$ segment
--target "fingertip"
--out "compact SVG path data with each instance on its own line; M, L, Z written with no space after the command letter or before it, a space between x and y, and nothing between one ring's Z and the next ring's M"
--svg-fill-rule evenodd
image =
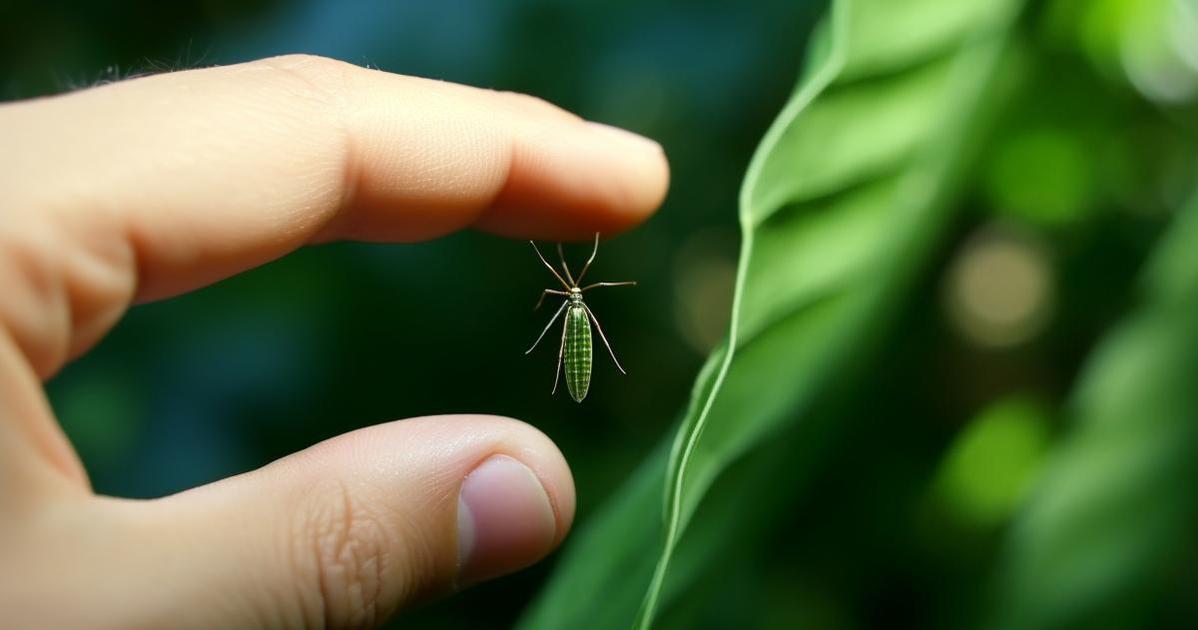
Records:
M501 416L473 415L453 417L477 423L482 426L493 425L503 437L495 452L499 455L509 456L519 461L533 473L544 488L554 517L554 534L552 546L556 547L564 540L572 525L576 507L576 494L571 470L563 455L551 438L534 426L519 420Z
M557 130L518 136L514 143L508 178L489 209L478 219L477 227L502 236L564 241L587 241L596 233L611 236L628 230L647 220L664 201L669 186L669 166L664 150L657 142L625 130L600 123L579 121L561 125Z
M365 428L318 445L308 452L287 458L307 468L307 474L312 474L312 466L343 477L373 478L387 471L394 471L394 480L420 481L421 474L434 483L404 486L398 495L389 496L388 501L411 508L419 505L442 506L445 499L437 488L454 487L460 498L467 482L474 474L496 458L509 458L529 470L543 490L552 525L546 540L523 557L508 556L510 562L488 577L510 572L533 563L549 553L564 540L573 522L576 500L572 474L563 454L547 435L528 423L507 417L478 414L462 414L413 418ZM535 502L528 499L528 493L515 493L522 505L533 511L524 522L530 526L529 540L537 540Z
M491 457L506 456L518 461L529 469L543 486L554 515L554 547L564 539L572 525L576 502L572 473L564 456L550 437L533 425L508 417L483 414L451 414L407 419L365 428L313 447L313 451L328 449L328 456L334 461L343 461L347 452L353 452L355 460L368 452L388 452L388 465L394 466L397 459L435 469L448 478L456 475L459 484Z
M619 127L593 121L585 124L598 136L611 144L612 153L622 157L621 163L628 179L625 190L627 197L624 204L630 216L638 223L654 213L662 204L668 190L670 176L668 160L663 147L659 142Z
M468 584L506 573L540 559L556 544L558 527L556 515L545 484L531 469L520 461L507 455L493 455L470 472L462 483L458 498L457 533L459 563L458 584Z
M433 81L354 70L350 73L356 94L372 94L378 98L351 98L347 111L350 154L345 201L348 208L327 227L321 237L384 241L424 240L470 226L508 237L561 240L587 240L596 232L611 236L644 222L660 205L668 188L669 170L665 154L658 142L616 127L586 120L534 96L478 89Z

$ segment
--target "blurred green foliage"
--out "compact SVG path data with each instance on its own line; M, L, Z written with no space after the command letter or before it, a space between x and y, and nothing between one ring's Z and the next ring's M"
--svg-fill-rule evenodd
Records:
M946 454L932 487L937 499L960 518L978 526L991 526L1000 524L1010 517L1022 502L1041 467L1049 438L1050 415L1043 404L1020 395L998 401L978 414L962 431Z
M945 197L957 187L958 169L985 86L996 69L1015 3L991 3L945 11L935 2L895 3L839 0L818 36L823 47L753 158L741 192L740 211L743 239L729 341L709 360L675 439L664 477L666 505L664 533L649 537L645 557L660 554L639 614L613 614L610 600L584 605L575 590L554 589L534 611L533 625L543 627L595 626L595 607L613 617L611 627L652 625L677 545L701 546L704 554L738 533L732 528L719 539L687 540L683 537L692 516L721 472L737 459L753 456L759 444L793 424L806 434L807 409L865 353L894 304L895 292L906 284L944 222ZM640 509L613 508L631 523L607 517L581 536L608 537L633 529L651 504ZM891 37L890 25L923 22L935 36L921 46ZM599 564L586 554L573 554L559 571L559 580L578 581L570 573L593 574ZM591 585L598 592L641 578L622 567ZM692 579L674 569L672 591L679 594ZM739 512L734 501L726 507L710 507L705 519L720 518L713 511ZM555 609L569 609L575 616L562 618ZM638 481L630 496L642 500ZM707 568L701 563L690 563L694 572ZM761 479L739 488L750 492ZM631 543L625 538L606 546Z
M1054 451L1046 473L1014 525L1004 557L994 627L1009 628L1080 626L1128 627L1153 616L1152 598L1162 583L1182 570L1174 554L1192 544L1198 515L1198 494L1193 485L1198 475L1198 329L1198 195L1159 245L1144 275L1144 304L1103 340L1083 374L1071 406L1076 422Z
M171 3L12 3L0 8L0 99L33 97L141 74L292 52L323 54L387 70L537 94L596 120L623 125L661 140L671 159L674 187L663 211L646 226L605 246L595 270L641 281L637 289L598 297L604 323L631 375L599 368L585 405L549 396L552 364L519 355L542 323L529 313L542 285L536 261L520 245L473 232L418 246L335 244L312 248L192 295L135 308L107 340L48 384L52 401L101 492L137 497L162 495L248 469L363 424L420 414L473 411L513 415L543 428L568 456L579 493L577 528L562 554L543 565L408 615L405 624L434 627L508 627L518 621L541 627L627 627L651 591L658 627L1189 627L1198 615L1198 528L1195 286L1198 207L1174 218L1198 188L1198 10L1193 0L881 1L713 3L460 0L441 2L183 0ZM740 274L732 354L720 344ZM739 186L754 147L781 109L746 180ZM745 246L737 266L737 206ZM812 30L825 14L840 27Z

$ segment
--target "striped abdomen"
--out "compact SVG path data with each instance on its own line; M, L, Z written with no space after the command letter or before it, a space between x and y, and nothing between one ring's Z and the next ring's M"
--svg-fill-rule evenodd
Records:
M566 315L564 360L566 381L571 397L577 402L581 402L587 394L590 382L592 366L592 351L591 326L585 309L580 304L570 304Z

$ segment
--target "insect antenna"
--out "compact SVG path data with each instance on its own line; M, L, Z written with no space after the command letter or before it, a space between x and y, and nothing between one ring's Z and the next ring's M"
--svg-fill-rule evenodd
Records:
M573 288L570 284L567 284L560 274L548 262L541 253L535 242L529 241L540 260L559 282L567 289Z
M581 283L583 277L596 257L600 234L597 231L595 234L594 245L592 253L584 265L577 279L577 283Z
M559 241L556 246L562 268L565 273L567 278L572 286L577 286L577 283L572 276L565 257L562 244Z

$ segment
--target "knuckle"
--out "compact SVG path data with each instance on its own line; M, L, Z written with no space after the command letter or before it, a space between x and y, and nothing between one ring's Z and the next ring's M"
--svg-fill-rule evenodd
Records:
M499 98L515 111L537 115L546 115L569 120L581 120L578 116L542 98L524 93L511 91L500 91L496 93Z
M372 627L383 620L390 611L385 609L383 598L384 578L388 568L393 536L380 514L370 508L366 502L356 499L352 491L342 483L336 482L315 490L317 501L300 522L301 533L294 538L301 547L297 555L302 564L300 573L309 577L302 586L316 598L324 615L311 625L320 627Z
M65 302L60 291L61 270L54 257L47 255L52 252L54 239L44 227L43 222L32 222L20 230L0 222L0 280L6 289L6 300L0 302L0 323L5 331L13 335L31 364L40 374L51 365L65 352L63 331L57 329L65 316Z
M292 117L290 122L301 127L307 141L328 150L320 153L329 161L330 173L336 173L341 179L341 205L345 204L355 185L355 134L351 119L356 65L324 57L304 54L291 54L264 59L250 64L253 72L261 74L262 81L270 87L268 108L274 113Z
M113 326L134 298L136 290L137 258L133 233L119 224L118 210L108 204L75 199L73 192L66 191L63 199L40 199L0 217L0 287L4 287L6 300L0 302L0 328L14 337L38 375L45 377L55 372L70 359L93 344Z
M255 64L286 89L290 96L296 96L328 106L340 106L349 93L348 84L355 65L325 57L306 54L289 54L263 59Z

